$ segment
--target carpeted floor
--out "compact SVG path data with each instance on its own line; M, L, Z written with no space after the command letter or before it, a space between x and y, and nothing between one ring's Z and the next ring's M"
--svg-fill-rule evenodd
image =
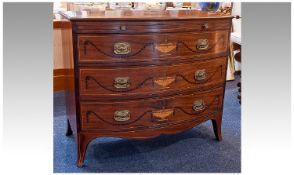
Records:
M241 172L241 148L240 119L241 107L237 100L237 87L236 89L237 80L228 82L226 87L222 129L223 139L221 142L216 141L213 131L211 122L209 121L197 126L192 129L185 132L174 135L162 136L153 139L145 140L132 140L116 138L98 138L91 142L88 148L85 160L85 166L82 168L76 168L76 145L73 137L65 137L66 124L66 120L64 102L64 96L63 92L54 93L54 173L65 172Z

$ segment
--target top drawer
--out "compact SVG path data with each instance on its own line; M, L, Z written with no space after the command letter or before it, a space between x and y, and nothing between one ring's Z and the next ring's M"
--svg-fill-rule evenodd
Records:
M117 66L119 62L123 64L148 63L171 62L173 63L181 61L185 59L195 58L199 59L223 56L227 55L229 32L227 31L217 31L213 32L201 32L177 33L155 34L127 35L122 35L118 34L114 35L78 35L78 58L80 63L99 63L108 64L115 63Z
M226 19L207 19L191 20L169 21L143 21L145 22L139 21L121 21L89 22L74 22L73 27L74 32L79 33L113 33L111 34L118 33L122 34L125 33L150 33L157 32L155 33L162 32L180 32L203 31L227 30L230 30L231 25L231 18Z

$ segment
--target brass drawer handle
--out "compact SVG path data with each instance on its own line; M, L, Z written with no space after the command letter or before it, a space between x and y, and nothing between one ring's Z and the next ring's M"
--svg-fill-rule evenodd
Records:
M201 29L203 30L207 30L208 29L208 25L209 24L206 23L202 24Z
M198 81L206 79L206 70L204 69L200 69L202 70L197 70L195 73L195 79Z
M121 25L123 26L120 26L120 30L125 31L126 30L126 26L125 25Z
M193 106L193 110L196 111L200 111L204 109L205 108L204 101L202 100L196 100L195 102L194 100Z
M200 50L207 50L209 45L208 40L209 39L198 39L197 44L197 49Z
M115 111L114 114L114 120L117 121L121 122L126 121L128 121L130 118L130 111L128 110L118 110L120 111Z
M114 44L114 53L118 55L125 55L130 53L131 51L131 47L129 43L125 42L118 42Z
M116 77L114 80L114 87L118 89L128 88L130 86L129 77Z

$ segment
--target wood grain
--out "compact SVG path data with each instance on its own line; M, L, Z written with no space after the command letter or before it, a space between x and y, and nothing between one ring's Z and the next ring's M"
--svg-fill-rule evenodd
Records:
M62 91L66 90L66 83L64 82L68 81L66 79L70 76L68 72L70 71L66 69L54 69L53 75L53 79L54 91Z
M146 132L152 132L152 128L163 127L175 124L175 123L189 121L193 118L198 118L211 113L218 112L221 108L222 92L223 92L222 88L219 88L209 92L196 93L188 95L181 95L168 98L152 99L147 100L145 99L136 101L136 100L124 102L81 102L82 131L86 130L93 129L100 132L112 132L127 131L146 130ZM157 121L153 114L163 109L171 109L175 112L166 120L162 123ZM124 121L122 122L114 120L114 112L120 110L126 110L130 111L130 120ZM193 103L197 100L203 100L204 106L203 110L197 111L193 110ZM212 114L209 118L215 118Z
M106 34L123 34L146 33L162 33L185 32L199 32L210 31L225 30L229 30L230 19L221 19L223 20L218 19L210 20L205 19L203 20L184 20L179 23L176 21L150 21L146 22L138 21L135 22L131 21L102 21L96 22L98 21L88 22L74 22L74 32L81 34L85 33Z
M88 144L95 138L105 136L135 139L145 139L155 137L164 134L173 134L184 131L208 120L212 120L213 128L217 140L222 140L221 127L228 49L232 16L224 16L217 14L192 10L180 11L130 11L126 10L116 11L99 11L91 10L87 12L63 12L62 15L71 21L72 31L72 52L74 59L69 61L69 68L70 78L66 81L67 89L66 94L67 116L69 120L69 125L77 142L78 157L77 166L82 168Z
M92 21L90 22L99 21L163 21L194 20L213 20L217 19L224 20L230 19L234 18L230 15L214 13L207 12L196 10L174 10L170 11L160 10L107 10L103 11L92 8L85 11L72 11L60 12L63 16L73 21Z
M226 54L228 47L227 47L229 31L219 31L215 32L189 33L154 35L156 34L148 35L104 35L100 36L86 35L79 35L78 41L79 51L79 63L87 62L108 63L134 63L138 62L142 63L151 62L156 62L158 61L163 62L166 60L170 61L182 59L185 60L192 56L201 59L210 57L214 57L218 54ZM118 55L114 53L114 45L120 42L128 43L131 50L129 54ZM168 44L172 42L175 46L174 50L170 48L169 52L162 52L161 50L157 49L158 45ZM208 48L204 50L197 49L198 40L204 39L208 40Z
M90 98L111 99L118 99L126 97L129 98L140 98L149 97L153 94L158 94L175 93L182 91L194 89L195 90L203 89L215 86L223 85L223 79L225 78L226 64L226 57L214 59L204 61L194 62L186 64L182 64L163 66L155 66L119 68L111 69L95 68L80 68L80 80L79 82L80 94L84 100L85 97ZM128 77L129 85L127 88L116 88L114 85L114 80L118 77ZM175 80L168 85L162 86L157 83L158 79L166 79L171 77ZM195 79L195 73L200 70L204 70L206 73L205 79L200 80Z

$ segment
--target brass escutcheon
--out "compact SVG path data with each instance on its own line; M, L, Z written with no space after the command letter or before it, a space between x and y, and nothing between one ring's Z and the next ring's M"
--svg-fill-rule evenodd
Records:
M117 121L121 122L124 121L128 121L130 118L130 111L128 110L118 110L120 111L115 111L114 114L114 120Z
M175 82L175 79L177 78L173 77L158 77L160 78L155 78L154 81L154 83L162 87L168 87L171 83Z
M127 88L130 86L129 79L129 77L116 77L114 80L114 87L118 89Z
M202 24L201 29L203 30L207 30L208 29L208 25L209 24L206 23Z
M121 30L125 31L126 30L126 26L125 25L121 25L123 26L120 26L120 30Z
M202 80L206 79L206 70L204 69L200 69L202 70L197 70L195 73L195 79L199 81Z
M170 42L169 43L165 43L157 44L155 45L155 49L161 52L162 53L168 53L174 50L174 48L175 50L177 46L176 43Z
M163 110L154 111L152 112L152 116L158 121L165 121L169 118L168 117L173 115L174 114L174 110L172 109L161 109Z
M193 107L194 112L195 111L199 111L204 109L205 108L204 101L202 100L196 100L195 102L194 100Z
M131 51L131 47L129 43L125 42L118 42L114 44L114 53L118 55L125 55L130 53Z
M209 39L198 39L197 44L197 49L200 50L207 50L209 45L208 40Z

